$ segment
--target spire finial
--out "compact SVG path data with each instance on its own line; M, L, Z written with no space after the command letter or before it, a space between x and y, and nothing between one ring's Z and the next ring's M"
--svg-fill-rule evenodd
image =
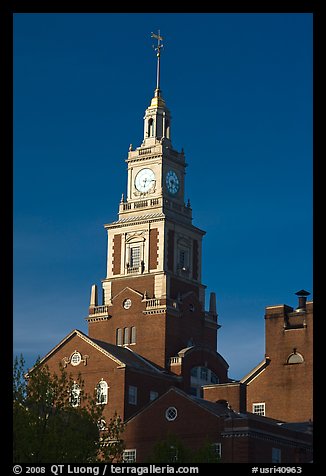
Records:
M158 34L156 34L152 32L151 35L152 38L156 38L157 40L157 45L155 48L153 44L153 47L157 53L156 52L157 60L157 75L156 88L156 92L159 96L160 88L160 51L163 46L164 45L160 43L163 39L163 38L160 33L160 30L158 30Z

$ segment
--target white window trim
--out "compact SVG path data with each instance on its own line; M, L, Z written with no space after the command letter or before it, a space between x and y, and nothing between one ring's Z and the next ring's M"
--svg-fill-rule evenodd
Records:
M265 402L257 402L252 404L252 413L256 414L257 415L264 416L266 415L266 411ZM260 410L258 413L258 407L262 407L262 414Z
M123 450L123 462L126 463L135 463L136 461L137 450L135 449L127 449ZM129 458L132 454L133 458L129 460Z
M97 396L97 400L96 404L98 405L103 404L107 404L108 402L108 391L109 387L107 383L107 382L102 379L98 382L96 389L97 393L100 386L101 388L101 395L105 396L104 397L103 401L99 402L98 399L98 394Z
M219 442L215 442L214 444L213 442L211 446L214 448L216 455L218 455L221 459L222 453L222 444Z
M166 411L165 412L165 417L168 421L172 422L173 421L177 418L178 414L177 408L175 407L168 407ZM171 416L172 414L173 412L173 416Z
M71 406L75 408L79 406L81 401L81 389L79 385L75 382L74 382L72 386L70 396L70 400Z

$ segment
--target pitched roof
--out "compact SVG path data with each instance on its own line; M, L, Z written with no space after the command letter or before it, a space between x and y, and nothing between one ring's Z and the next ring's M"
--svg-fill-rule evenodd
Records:
M135 369L139 369L148 371L160 374L164 374L168 375L172 377L173 375L168 373L165 369L149 361L143 357L136 353L130 348L126 347L119 346L105 342L92 338L87 338L91 341L96 345L100 347L114 357L120 361L126 366L131 367Z

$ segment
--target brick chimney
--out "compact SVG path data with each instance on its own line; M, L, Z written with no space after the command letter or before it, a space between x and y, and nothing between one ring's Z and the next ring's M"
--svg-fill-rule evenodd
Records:
M298 297L298 306L296 310L298 311L302 311L306 309L306 304L307 296L311 295L310 294L309 292L304 290L301 290L295 293Z

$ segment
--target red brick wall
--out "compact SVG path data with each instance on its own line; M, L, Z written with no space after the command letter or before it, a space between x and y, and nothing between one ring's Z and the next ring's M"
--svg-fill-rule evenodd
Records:
M307 303L306 327L287 329L283 326L286 313L279 313L276 308L266 310L266 352L271 360L270 365L255 379L248 385L247 394L247 410L251 412L253 403L265 402L266 408L266 416L290 422L301 421L307 421L313 418L313 331L312 304ZM304 362L299 364L287 364L287 359L294 349L304 357Z
M193 291L197 296L198 299L199 295L199 287L195 284L194 284L177 279L179 278L171 277L170 282L170 296L173 300L177 298L179 293L182 295L188 293L186 292Z
M132 369L127 369L126 374L125 403L125 415L126 419L130 418L134 414L146 405L150 404L150 391L154 391L158 393L158 396L163 395L169 388L177 383L174 380L140 372L138 372ZM137 403L136 405L128 403L128 392L129 384L137 388Z
M177 352L184 348L189 346L189 342L191 341L196 345L203 345L215 351L216 349L217 332L216 328L210 328L205 325L204 314L201 304L198 299L198 294L195 292L189 294L183 298L179 305L181 316L167 315L167 357L177 356ZM188 289L192 291L197 287L190 285ZM182 283L184 286L184 290L187 290L186 283Z
M154 296L154 280L153 276L147 275L137 275L137 277L134 276L118 278L112 280L112 294L113 298L121 291L125 288L128 287L142 294L146 291L149 298Z
M218 402L220 400L226 400L231 408L235 411L240 412L246 411L245 398L245 386L238 382L236 383L229 383L225 385L221 384L216 386L208 386L203 388L203 398L210 401L214 402Z
M116 363L76 335L71 338L65 344L52 354L50 358L44 362L48 365L51 372L59 373L59 365L64 357L69 358L76 349L83 356L88 354L87 365L80 363L77 367L67 363L66 371L68 375L71 374L73 378L77 378L80 372L84 381L84 389L86 393L93 395L96 386L102 378L106 381L109 387L108 398L108 404L105 405L104 416L107 422L113 416L115 411L123 418L125 417L124 402L124 392L125 368L118 368Z
M165 352L166 349L165 344L165 314L142 314L146 307L145 303L140 295L128 289L123 289L118 295L114 292L116 296L113 300L113 305L109 307L109 313L113 316L107 321L89 322L89 335L97 339L114 344L116 344L116 333L118 328L132 327L136 327L136 344L130 344L130 348L144 357L163 367L165 366L166 359ZM133 280L134 284L141 289L140 283L143 282L144 287L143 292L147 289L153 286L153 277L140 277ZM125 288L127 279L112 282L112 286L115 292L119 287ZM124 309L123 303L126 298L131 299L132 303L130 309Z
M194 450L200 448L206 442L222 443L222 463L272 463L272 447L281 449L281 463L308 462L311 458L311 453L303 451L298 446L311 443L311 437L307 435L302 436L295 432L284 429L268 421L250 421L245 418L240 418L235 414L232 419L227 416L219 416L210 411L205 410L189 398L181 395L174 391L170 391L128 421L124 437L127 449L137 449L137 463L144 463L152 452L156 442L164 440L168 435L174 434L181 440L186 447ZM168 421L165 416L166 410L171 406L176 408L178 413L177 418L173 421ZM293 442L284 440L283 438L290 438ZM296 445L292 444L296 439ZM301 438L301 443L297 444Z
M145 462L153 449L156 442L165 438L169 434L175 434L183 441L186 446L194 449L198 448L205 442L206 438L210 438L214 442L219 442L217 435L221 427L218 418L189 401L170 391L161 399L157 401L145 411L140 413L128 422L124 437L127 449L137 449L137 462ZM170 422L165 417L166 409L171 406L177 407L178 415L175 421Z

